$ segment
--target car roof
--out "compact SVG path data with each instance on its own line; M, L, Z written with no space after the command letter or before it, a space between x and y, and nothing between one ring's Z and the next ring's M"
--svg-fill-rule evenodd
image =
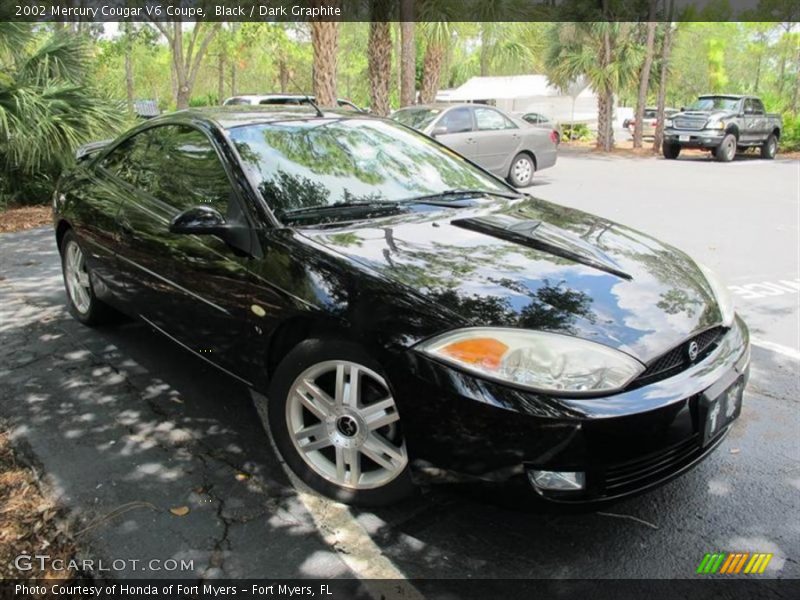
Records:
M195 108L169 113L150 120L150 123L164 123L185 121L187 119L211 122L225 129L230 129L235 127L291 120L305 120L324 119L335 120L359 118L377 118L365 113L356 113L350 110L332 109L321 109L321 117L313 107L305 105L237 105L230 106Z
M416 109L421 110L442 110L459 107L482 107L497 108L485 104L469 103L446 103L436 103L412 105L400 108L397 112L404 110Z

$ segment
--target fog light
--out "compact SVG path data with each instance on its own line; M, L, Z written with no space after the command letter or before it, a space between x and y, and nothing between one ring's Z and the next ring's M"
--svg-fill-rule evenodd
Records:
M585 472L569 472L549 471L529 470L528 475L529 479L534 486L542 490L569 491L582 490L585 486Z

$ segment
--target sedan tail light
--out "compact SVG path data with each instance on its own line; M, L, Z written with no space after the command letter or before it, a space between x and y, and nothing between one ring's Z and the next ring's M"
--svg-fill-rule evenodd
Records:
M558 144L559 139L559 135L557 131L556 130L552 130L550 134L550 139L554 144Z

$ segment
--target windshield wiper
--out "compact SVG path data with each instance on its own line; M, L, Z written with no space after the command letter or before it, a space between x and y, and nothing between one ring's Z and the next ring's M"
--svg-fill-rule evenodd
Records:
M398 209L398 203L393 201L366 201L364 202L340 202L328 205L305 207L280 211L277 216L281 219L287 218L292 219L297 217L312 216L319 214L342 212L353 210L360 211L394 209Z
M410 198L399 201L406 204L442 202L445 203L450 202L454 199L466 196L476 196L485 195L505 198L510 199L516 199L524 197L524 195L515 193L478 189L466 189L456 188L437 193Z

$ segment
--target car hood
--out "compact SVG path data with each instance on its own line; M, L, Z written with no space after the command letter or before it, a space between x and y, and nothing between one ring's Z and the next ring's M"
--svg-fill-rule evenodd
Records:
M592 340L617 348L646 363L681 343L692 335L722 322L711 288L699 268L686 254L649 236L596 216L536 199L507 202L484 201L460 208L429 207L382 219L323 228L305 228L298 233L408 288L455 316L453 325L501 326L552 331Z
M671 118L676 118L683 117L692 118L719 119L728 118L736 116L735 112L724 110L707 111L695 110L690 110L674 114Z

